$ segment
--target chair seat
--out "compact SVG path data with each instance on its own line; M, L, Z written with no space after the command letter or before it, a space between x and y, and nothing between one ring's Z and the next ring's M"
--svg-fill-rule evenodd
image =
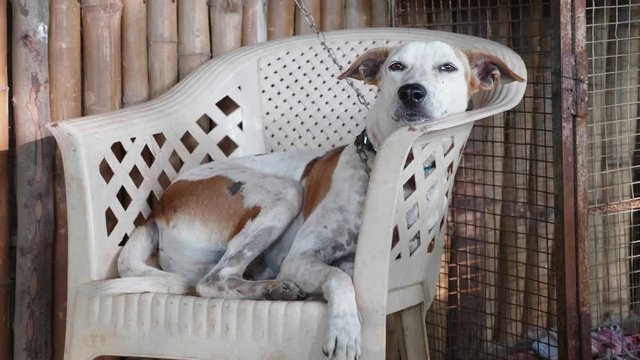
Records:
M80 346L96 356L106 349L112 354L133 356L137 355L205 359L322 359L321 340L326 329L326 303L319 301L274 301L230 300L152 293L127 294L95 297L89 295L93 283L79 287L76 299L74 334L83 334L72 341L80 341ZM137 349L135 354L126 349Z

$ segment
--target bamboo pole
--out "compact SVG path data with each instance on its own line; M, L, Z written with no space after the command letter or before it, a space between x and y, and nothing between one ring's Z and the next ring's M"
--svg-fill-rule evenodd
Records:
M389 0L372 0L371 5L371 27L387 27L391 25L391 21L389 5Z
M8 89L7 56L8 52L7 39L7 0L0 0L0 359L11 359L10 347L11 341L11 334L9 308L9 301L11 294L11 286L9 258L10 224L9 215L9 165L8 160L9 142Z
M349 29L369 27L371 19L371 6L370 0L346 0L345 28Z
M194 1L182 1L178 2L178 59L179 79L183 78L200 65L211 58L211 54L209 28L209 18L208 13L207 0L196 0Z
M321 5L322 18L321 25L321 31L327 31L338 30L343 28L345 8L345 0L322 0Z
M122 0L83 0L81 14L82 14L83 80L84 115L98 114L118 109L122 106L121 36ZM115 358L102 356L100 360L110 360Z
M47 0L22 2L13 2L12 70L14 89L13 97L16 144L16 183L17 229L15 307L14 330L14 359L51 359L51 307L52 288L51 277L52 245L54 237L53 186L54 141L47 133L45 125L50 122L48 61L47 51L49 11Z
M122 91L121 62L121 24L122 0L83 0L82 8L83 81L84 85L83 94L84 100L83 109L85 115L97 114L121 108Z
M127 0L123 2L122 25L122 77L123 107L127 107L147 101L149 98L149 79L148 66L147 39L146 0Z
M242 35L242 45L244 46L267 41L267 0L245 0L243 3L243 17L242 26L243 30Z
M210 17L212 26L211 37L212 44L211 46L213 58L214 57L240 47L242 38L242 0L210 0Z
M321 0L300 0L303 1L307 9L312 15L318 28L322 23L322 17ZM295 35L313 34L313 31L308 24L304 16L299 9L296 9L295 16Z
M267 34L268 40L272 40L290 36L293 36L294 28L294 23L295 5L294 0L269 0L267 14L268 19Z
M147 20L148 56L150 97L155 98L167 91L178 81L178 48L177 19L177 3L173 0L147 0Z
M81 69L80 6L77 0L51 0L50 4L49 53L51 121L59 121L82 116ZM66 198L63 166L60 152L56 150L55 159L55 202L56 238L54 243L53 282L54 291L53 306L53 331L52 335L53 347L53 359L63 360L64 354L66 320L68 235L67 226Z

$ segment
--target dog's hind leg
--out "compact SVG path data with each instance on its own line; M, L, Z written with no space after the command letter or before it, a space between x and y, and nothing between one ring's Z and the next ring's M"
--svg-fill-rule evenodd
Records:
M164 292L178 294L182 294L189 291L189 286L186 280L178 275L167 272L151 266L147 263L151 255L157 251L158 245L158 227L154 219L148 221L143 225L136 228L132 233L130 238L123 248L118 258L118 271L122 279L117 279L106 282L100 287L100 291L104 293L156 292Z
M292 282L276 280L265 280L255 281L244 279L243 274L249 265L275 241L276 241L299 213L301 204L302 189L297 182L278 179L278 189L263 179L253 181L248 180L244 186L245 193L254 191L262 193L261 208L259 214L245 225L229 242L225 252L220 260L197 284L196 291L200 296L245 299L268 299L291 300L306 298L306 294L302 291Z

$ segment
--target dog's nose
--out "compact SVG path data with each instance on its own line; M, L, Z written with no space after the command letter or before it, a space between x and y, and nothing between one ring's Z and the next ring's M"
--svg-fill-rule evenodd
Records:
M426 96L427 92L423 85L417 84L407 84L400 87L398 91L398 96L405 106L414 106L418 104L423 101Z

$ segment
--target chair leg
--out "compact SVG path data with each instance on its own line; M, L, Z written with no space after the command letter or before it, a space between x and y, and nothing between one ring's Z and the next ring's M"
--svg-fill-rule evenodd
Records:
M407 360L425 360L429 359L425 319L425 310L423 304L419 304L401 311L403 329L404 335Z

